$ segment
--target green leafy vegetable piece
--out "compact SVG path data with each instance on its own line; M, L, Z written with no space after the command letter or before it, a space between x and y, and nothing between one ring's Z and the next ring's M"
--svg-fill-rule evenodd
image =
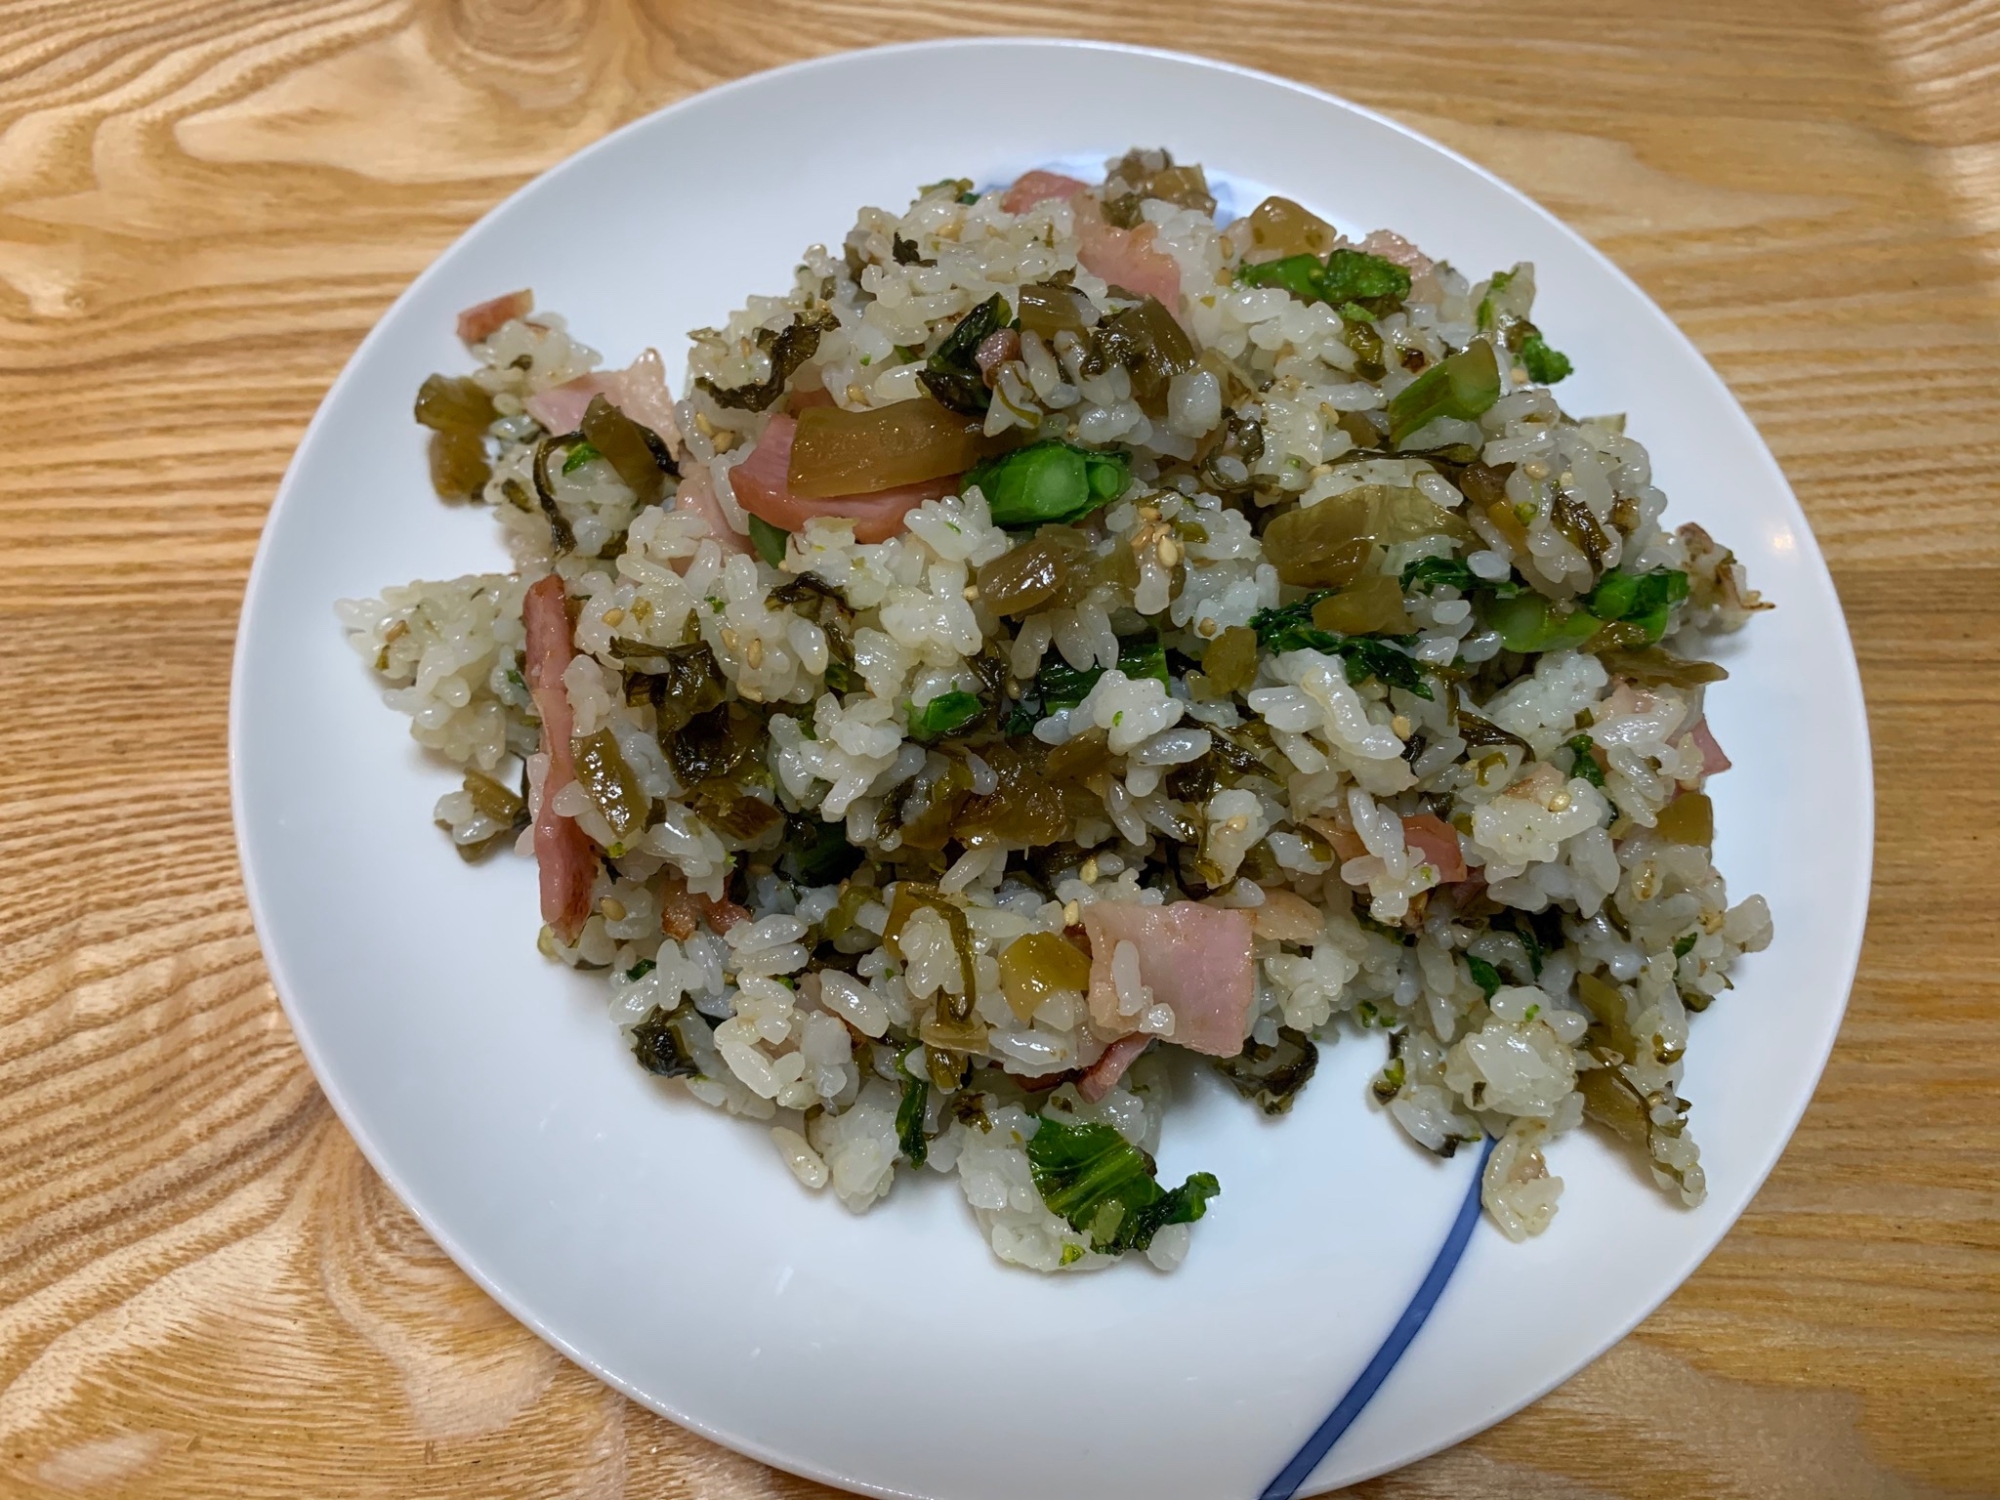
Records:
M750 537L757 554L767 563L774 567L782 566L790 533L754 515L749 515L748 520Z
M1486 999L1491 1000L1503 983L1500 973L1492 963L1475 956L1467 955L1466 962L1472 977L1483 993Z
M1017 701L1001 724L1001 733L1009 738L1031 733L1038 717L1026 704Z
M1491 342L1477 338L1467 348L1432 365L1389 401L1390 441L1395 445L1440 416L1472 421L1493 406L1502 391L1499 367Z
M960 731L977 720L984 711L984 706L978 695L962 690L952 690L935 696L920 708L912 707L909 716L912 734L920 740L931 740Z
M1408 270L1382 257L1344 247L1335 249L1328 255L1322 279L1322 299L1332 304L1354 303L1380 315L1406 300L1413 281Z
M1531 380L1544 385L1557 383L1573 372L1573 365L1567 356L1549 346L1541 334L1537 332L1528 336L1516 352Z
M1687 599L1690 589L1688 575L1677 570L1662 569L1643 574L1630 574L1617 569L1605 575L1582 603L1594 616L1606 622L1626 622L1644 631L1647 644L1655 643L1665 634L1673 606Z
M912 706L909 716L912 733L920 739L929 740L961 731L976 722L986 707L976 693L952 689L933 698L920 709Z
M651 959L641 959L623 974L625 979L628 983L637 981L657 968L656 961Z
M1239 283L1261 288L1277 287L1308 303L1325 300L1323 290L1324 263L1314 255L1301 253L1276 260L1242 267L1236 276Z
M1497 325L1492 300L1493 295L1502 291L1514 280L1515 272L1495 272L1490 281L1488 294L1482 298L1476 313L1476 324L1480 331L1490 331Z
M1263 649L1279 654L1300 649L1312 649L1341 657L1350 684L1358 685L1372 676L1389 686L1402 688L1427 701L1434 697L1425 675L1423 664L1386 640L1369 636L1350 636L1324 630L1311 623L1312 606L1335 591L1320 590L1288 605L1262 610L1252 617L1250 625Z
M1587 609L1558 607L1539 594L1528 592L1509 598L1489 600L1484 609L1484 622L1500 634L1506 650L1527 654L1553 651L1584 645L1601 627L1602 621Z
M1409 271L1382 257L1345 247L1335 249L1323 260L1305 253L1240 268L1237 278L1240 283L1257 287L1277 287L1306 302L1324 302L1341 308L1344 318L1350 306L1362 317L1385 315L1405 301L1412 286Z
M1593 786L1602 789L1605 784L1604 773L1592 752L1593 742L1588 734L1579 734L1566 741L1566 746L1573 752L1574 760L1572 775L1582 778Z
M1464 595L1482 582L1464 561L1449 557L1426 557L1411 563L1403 569L1400 582L1404 592L1428 593L1441 586L1455 587Z
M1146 1249L1159 1229L1169 1224L1190 1223L1204 1217L1207 1201L1221 1192L1215 1176L1196 1172L1178 1187L1167 1191L1159 1186L1155 1161L1107 1124L1072 1124L1046 1116L1026 1147L1032 1176L1048 1208L1091 1237L1092 1250L1109 1254Z
M993 521L1002 527L1025 527L1046 523L1073 522L1122 495L1130 481L1130 458L1122 451L1095 451L1050 438L1031 444L971 469L961 484L961 492L976 485L987 500Z
M928 359L917 378L933 398L948 409L966 415L984 415L992 397L975 360L976 352L985 339L1005 326L1009 317L1008 304L998 292L963 316Z
M924 1132L924 1121L930 1085L928 1080L910 1075L905 1063L912 1048L904 1051L898 1058L898 1071L903 1075L903 1094L895 1117L899 1149L914 1167L923 1165L927 1157L928 1142Z
M1078 671L1058 657L1044 662L1035 679L1043 710L1048 713L1075 708L1093 689L1104 673L1104 668L1094 667ZM1170 681L1164 648L1158 640L1121 642L1117 667L1130 681L1149 677L1164 683Z
M1698 939L1698 933L1691 931L1675 942L1672 950L1676 959L1684 958L1691 951Z

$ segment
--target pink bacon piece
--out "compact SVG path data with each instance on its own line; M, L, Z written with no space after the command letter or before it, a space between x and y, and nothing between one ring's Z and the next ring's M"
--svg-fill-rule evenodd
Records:
M576 779L571 746L573 719L563 675L575 653L564 585L559 575L549 574L530 587L524 599L527 682L542 721L542 749L549 760L532 837L539 870L542 919L566 942L574 942L589 916L598 863L595 846L575 821L553 809L557 794Z

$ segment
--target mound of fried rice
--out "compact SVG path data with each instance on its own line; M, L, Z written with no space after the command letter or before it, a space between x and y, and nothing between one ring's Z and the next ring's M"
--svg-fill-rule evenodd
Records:
M1219 1183L1158 1184L1152 1158L1175 1087L1212 1068L1254 1108L1285 1112L1337 1038L1383 1052L1367 1107L1440 1156L1495 1136L1483 1204L1510 1238L1542 1232L1557 1210L1554 1142L1588 1122L1622 1140L1670 1197L1698 1205L1705 1183L1680 1086L1691 1025L1772 931L1762 898L1728 904L1704 783L1729 763L1706 726L1704 634L1737 629L1761 604L1731 556L1694 525L1671 529L1644 450L1617 417L1572 417L1550 388L1569 367L1532 321L1532 266L1474 280L1383 230L1356 241L1282 198L1221 224L1201 168L1135 150L1092 185L1041 171L1001 187L932 183L899 212L867 207L839 246L807 248L790 287L694 334L687 389L673 400L657 353L614 372L523 292L466 311L469 370L432 377L418 401L438 493L491 506L517 570L393 588L338 607L347 636L421 743L464 772L435 815L461 854L511 849L541 862L543 955L606 975L610 1014L640 1065L764 1129L797 1182L862 1212L914 1172L953 1174L996 1255L1033 1270L1092 1269L1133 1251L1173 1268Z

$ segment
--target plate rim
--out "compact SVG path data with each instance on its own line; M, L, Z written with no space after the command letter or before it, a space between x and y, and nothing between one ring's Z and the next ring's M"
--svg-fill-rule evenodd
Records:
M1749 1210L1794 1137L1819 1088L1851 1000L1869 917L1875 845L1875 794L1871 727L1852 636L1824 551L1780 464L1734 390L1682 329L1615 260L1538 200L1463 153L1375 109L1311 84L1235 62L1172 49L1088 37L984 35L931 38L834 51L727 79L637 116L532 175L480 215L429 262L376 318L321 397L272 495L244 588L232 653L227 744L232 825L245 896L274 993L315 1082L359 1151L438 1248L489 1297L543 1342L628 1399L713 1442L779 1470L885 1500L925 1500L919 1493L858 1478L780 1450L753 1434L728 1431L636 1390L502 1290L470 1252L417 1201L341 1088L329 1080L312 1028L295 1008L285 967L272 944L245 817L244 684L252 648L247 625L268 587L274 532L331 410L401 309L447 268L487 225L522 197L642 128L716 97L883 55L1054 48L1148 58L1242 78L1328 104L1395 133L1476 175L1520 204L1607 273L1721 390L1749 429L1764 482L1775 486L1809 552L1807 577L1826 592L1837 626L1842 672L1827 686L1848 701L1863 769L1854 814L1862 857L1847 874L1847 894L1858 914L1838 966L1846 976L1811 1056L1810 1081L1761 1160L1745 1174L1750 1186L1742 1208L1695 1249L1667 1286L1584 1357L1466 1421L1401 1460L1367 1469L1342 1482L1354 1485L1415 1464L1486 1430L1539 1400L1614 1349L1688 1281ZM1318 1476L1325 1460L1297 1493L1327 1493ZM1272 1454L1274 1474L1287 1455Z

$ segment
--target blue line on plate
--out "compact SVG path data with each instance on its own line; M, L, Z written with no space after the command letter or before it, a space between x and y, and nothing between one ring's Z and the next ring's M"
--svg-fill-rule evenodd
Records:
M1325 1420L1262 1493L1260 1500L1290 1500L1377 1392L1426 1321L1458 1265L1479 1217L1481 1184L1487 1162L1497 1142L1489 1137L1482 1147L1470 1185L1457 1216L1425 1279L1377 1352Z

